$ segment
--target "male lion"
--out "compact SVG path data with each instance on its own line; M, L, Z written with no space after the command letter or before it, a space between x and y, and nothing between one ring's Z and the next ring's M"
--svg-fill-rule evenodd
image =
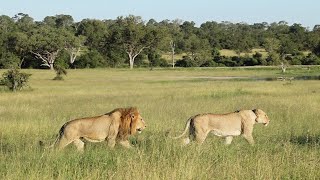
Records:
M177 137L173 137L174 139L178 139L184 136L189 129L189 137L184 139L184 144L188 144L191 138L195 139L198 143L202 144L210 131L215 135L225 137L225 144L230 145L234 136L238 136L242 134L245 139L251 144L255 144L252 136L253 126L256 123L261 123L267 126L270 121L266 113L259 109L255 109L253 110L242 110L231 113L225 114L210 114L212 113L204 114L199 114L191 117L187 120L185 129L183 133Z
M117 141L124 147L130 148L131 146L128 140L128 136L136 133L137 132L141 133L142 130L146 127L145 123L137 109L138 108L130 107L128 108L118 108L106 114L94 117L90 117L72 120L65 123L61 128L59 132L58 136L56 140L50 147L56 147L60 150L67 146L68 144L72 143L76 146L79 151L83 151L84 145L83 139L92 142L99 142L106 141L109 147L114 147Z

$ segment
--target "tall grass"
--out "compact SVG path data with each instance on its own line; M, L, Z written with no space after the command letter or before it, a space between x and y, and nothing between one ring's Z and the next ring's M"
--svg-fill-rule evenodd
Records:
M320 161L320 123L319 119L320 95L320 81L293 81L290 85L280 81L250 81L214 80L203 77L214 76L277 76L277 70L225 69L158 70L150 71L145 69L129 70L98 69L94 70L70 70L64 81L59 82L50 80L55 76L54 72L41 70L26 70L32 74L30 84L33 89L15 93L0 91L0 179L316 179L320 177L319 165ZM39 139L51 144L61 125L71 119L102 114L110 111L117 107L126 107L137 105L148 125L143 133L130 139L136 148L130 150L117 146L113 149L108 148L106 143L87 143L84 154L79 154L72 145L62 152L42 151L38 145ZM179 141L168 139L164 134L170 129L172 135L180 134L187 119L194 114L207 112L218 113L230 112L239 109L252 109L261 107L269 116L271 120L269 127L256 125L254 129L255 146L251 147L243 138L237 137L229 147L224 146L221 138L210 135L202 146L193 144L182 148ZM299 71L298 75L308 73ZM320 74L317 70L313 74Z

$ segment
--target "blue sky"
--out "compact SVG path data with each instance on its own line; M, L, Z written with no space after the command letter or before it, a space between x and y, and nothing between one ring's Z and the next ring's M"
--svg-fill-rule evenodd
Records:
M72 15L76 22L86 18L103 19L114 19L119 16L126 16L130 14L141 16L144 20L148 20L152 18L158 21L166 19L172 20L177 19L181 19L185 21L194 21L198 25L207 21L230 21L234 23L239 22L245 22L251 24L257 22L278 22L284 20L290 24L295 23L299 23L306 27L314 28L313 26L320 23L320 1L316 0L226 0L156 0L68 0L2 0L0 7L0 15L7 15L11 17L20 12L28 14L36 20L41 21L44 17L59 14L65 14Z

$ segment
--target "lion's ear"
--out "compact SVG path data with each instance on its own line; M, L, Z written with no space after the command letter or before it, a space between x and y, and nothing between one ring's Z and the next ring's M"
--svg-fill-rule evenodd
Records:
M135 117L134 113L130 113L131 120L133 120Z

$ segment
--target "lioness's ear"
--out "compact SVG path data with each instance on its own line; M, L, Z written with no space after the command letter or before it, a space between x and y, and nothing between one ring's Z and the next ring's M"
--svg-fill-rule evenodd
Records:
M257 109L255 109L251 110L255 113L257 112Z

